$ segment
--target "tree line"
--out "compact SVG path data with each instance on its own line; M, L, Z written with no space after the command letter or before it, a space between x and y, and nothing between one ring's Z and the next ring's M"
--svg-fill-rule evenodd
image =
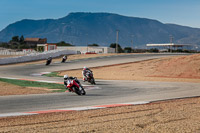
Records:
M18 37L20 36L13 36L11 40L9 42L5 43L0 43L0 47L2 47L10 49L15 49L19 50L26 49L35 49L35 50L37 49L37 45L29 44L27 44L24 40L24 36L22 35L23 36ZM131 47L127 47L123 48L119 45L121 44L111 43L109 47L116 49L117 46L117 53L138 53L149 52L158 53L159 51L160 50L155 48L149 49L132 49ZM64 41L61 41L57 43L56 42L57 46L76 46L74 45L73 45ZM187 50L177 49L179 50L174 50L171 52L184 52L191 53L189 52L194 52L196 51ZM92 44L88 44L89 47L98 47L101 45L94 43ZM169 53L169 50L168 51Z
M18 37L20 36L13 36L11 40L9 42L5 43L1 43L1 45L0 46L5 48L14 49L24 49L31 48L29 46L25 44L24 40L24 36L22 35L23 36Z

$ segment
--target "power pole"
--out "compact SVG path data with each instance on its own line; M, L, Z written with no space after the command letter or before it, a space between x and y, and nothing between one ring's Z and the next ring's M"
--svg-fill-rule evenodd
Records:
M173 41L173 37L174 36L170 35L170 42L172 45Z
M133 41L134 35L131 35L132 39L131 42L132 46L131 44L132 51L130 52L133 52Z
M116 30L116 53L118 53L118 34L119 30Z
M171 45L170 52L172 52L172 49L173 37L174 36L170 35L170 43Z
M88 53L88 34L86 34L86 39L87 51Z

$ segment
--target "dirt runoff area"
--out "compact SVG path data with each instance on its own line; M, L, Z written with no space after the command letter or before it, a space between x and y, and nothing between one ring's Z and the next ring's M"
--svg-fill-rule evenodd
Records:
M115 65L99 67L91 68L89 68L93 71L95 79L117 80L131 80L152 81L161 81L182 82L195 82L200 83L200 54L195 54L193 55L183 56L167 57L156 59L155 59L144 61L129 63ZM74 76L80 78L82 78L82 69L77 70L63 71L62 71L58 74L62 76L66 74L70 76Z
M0 132L8 132L17 133L15 132L24 133L22 132L30 133L35 132L40 133L65 133L63 132L70 133L128 133L200 133L200 98L191 98L189 99L183 99L157 102L144 105L130 106L119 107L102 109L85 111L74 112L70 112L54 113L29 116L15 117L4 118L0 118Z
M143 105L131 106L127 106L86 111L53 113L29 116L16 117L0 118L0 132L43 132L51 132L53 133L58 132L81 133L92 133L90 132L100 133L104 132L109 133L114 133L118 132L122 133L126 132L143 133L200 133L200 97L196 97L194 98L178 99L165 101L161 101ZM200 54L195 55L170 57L145 61L134 63L130 63L119 65L95 68L90 68L93 70L95 78L100 79L105 79L141 80L159 81L184 82L193 82L200 83ZM72 71L66 71L60 72L60 76L66 74L73 76L81 77L81 70L76 70Z

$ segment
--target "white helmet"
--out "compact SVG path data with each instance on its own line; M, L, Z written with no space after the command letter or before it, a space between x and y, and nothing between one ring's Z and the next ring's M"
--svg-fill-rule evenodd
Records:
M67 79L68 77L68 75L64 75L64 79Z
M86 70L88 68L85 66L84 65L83 70Z

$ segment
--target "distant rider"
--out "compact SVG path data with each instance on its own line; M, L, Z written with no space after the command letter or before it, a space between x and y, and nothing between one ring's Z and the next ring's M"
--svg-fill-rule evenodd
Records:
M67 60L67 56L65 54L62 59L62 62L65 62Z
M52 61L52 57L50 56L47 58L46 65L49 65Z
M82 73L83 77L83 80L84 82L87 81L87 76L85 75L89 72L92 72L90 69L85 66L84 65Z
M52 59L52 57L50 55L47 60L51 61Z

